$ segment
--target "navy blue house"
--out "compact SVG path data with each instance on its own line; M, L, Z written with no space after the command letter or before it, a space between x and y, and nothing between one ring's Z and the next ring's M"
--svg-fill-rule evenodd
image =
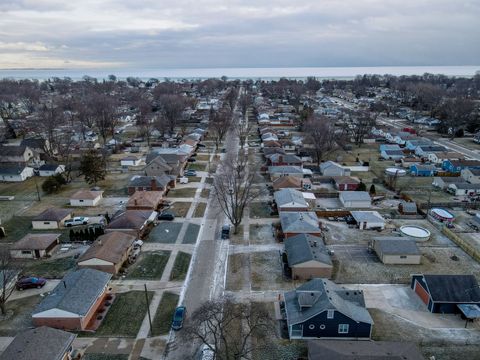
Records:
M480 288L474 275L424 275L420 274L412 276L411 287L420 298L427 306L428 310L433 313L437 313L454 314L463 312L461 305L470 305L476 308L480 307Z
M326 279L315 278L299 287L295 290L284 293L285 309L287 323L290 339L313 339L317 338L330 339L362 339L369 340L373 325L373 320L365 307L363 291L345 289Z

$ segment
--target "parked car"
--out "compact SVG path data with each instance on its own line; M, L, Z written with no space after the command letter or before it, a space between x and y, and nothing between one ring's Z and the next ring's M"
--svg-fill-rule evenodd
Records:
M157 219L160 220L166 220L171 221L175 219L175 215L169 212L162 212L162 213L158 215Z
M185 306L180 306L176 308L173 316L172 327L173 330L179 330L183 327L184 317L185 319L186 308Z
M64 223L64 226L69 227L88 224L89 218L87 217L74 217L74 218L66 220Z
M184 175L188 177L192 176L196 176L197 175L196 170L187 170Z
M180 184L188 184L188 178L186 177L180 177L179 180Z
M45 285L47 280L43 278L37 277L24 277L16 281L16 289L21 291L25 289L34 288L41 288Z
M197 147L202 147L202 148L206 147L206 145L199 143L198 142Z
M194 158L191 158L187 159L187 162L196 162L196 159Z
M221 234L221 238L225 240L225 239L229 239L230 230L230 226L228 225L223 225L222 228Z

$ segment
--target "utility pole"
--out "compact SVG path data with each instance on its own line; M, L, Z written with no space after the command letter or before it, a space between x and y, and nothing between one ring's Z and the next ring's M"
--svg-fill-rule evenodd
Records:
M40 203L41 199L41 198L39 189L36 177L34 174L33 178L34 176L34 180L37 194L37 198Z
M150 310L149 305L150 307L148 295L147 286L148 285L144 284L145 293L147 308L148 317L149 321L150 331L149 333L151 337L152 335L152 322Z

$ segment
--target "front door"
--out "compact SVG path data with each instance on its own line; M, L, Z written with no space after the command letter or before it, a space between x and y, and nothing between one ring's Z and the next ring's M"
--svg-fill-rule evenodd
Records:
M39 250L35 250L34 253L34 257L36 258L40 258L40 251Z

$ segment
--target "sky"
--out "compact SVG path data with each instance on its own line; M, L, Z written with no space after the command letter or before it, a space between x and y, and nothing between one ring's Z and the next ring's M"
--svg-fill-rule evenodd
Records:
M478 65L480 57L480 0L255 0L0 0L0 69L27 68L198 68L231 67L300 67Z

